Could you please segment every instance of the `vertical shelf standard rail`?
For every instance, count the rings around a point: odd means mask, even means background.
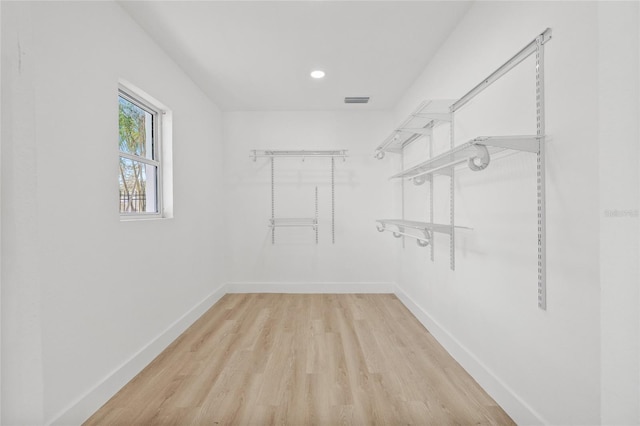
[[[538,210],[537,214],[538,222],[538,305],[540,309],[546,310],[547,303],[546,292],[546,179],[545,156],[545,144],[541,142],[537,157],[537,204]],[[546,39],[544,33],[536,38],[536,105],[537,127],[537,136],[541,138],[545,136],[544,77],[544,43],[552,36],[549,29]]]
[[[451,110],[452,114],[509,71],[533,54],[535,54],[536,78],[535,84],[536,96],[536,118],[537,136],[541,142],[537,155],[537,180],[538,260],[538,308],[545,310],[547,306],[546,295],[546,213],[546,189],[545,148],[544,144],[545,128],[544,81],[544,46],[552,37],[552,30],[549,27],[515,55],[452,105]]]
[[[275,222],[275,188],[274,169],[275,171],[274,163],[275,159],[273,156],[270,158],[271,172],[271,223],[274,224]],[[275,243],[275,226],[271,226],[271,233],[272,245],[276,244]],[[254,160],[255,162],[255,157]]]

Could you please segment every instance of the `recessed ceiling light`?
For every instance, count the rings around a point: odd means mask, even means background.
[[[310,76],[315,79],[320,79],[325,77],[325,72],[321,70],[315,70],[310,73]]]

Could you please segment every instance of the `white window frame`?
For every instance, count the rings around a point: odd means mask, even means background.
[[[128,87],[120,83],[118,89],[118,97],[121,97],[139,107],[152,115],[153,119],[153,128],[152,159],[124,152],[118,148],[119,154],[119,158],[126,158],[141,163],[151,165],[156,167],[156,182],[155,186],[156,212],[119,212],[121,220],[143,219],[164,218],[164,210],[163,184],[164,178],[163,155],[164,133],[163,118],[166,112],[160,105],[141,93],[141,91]]]

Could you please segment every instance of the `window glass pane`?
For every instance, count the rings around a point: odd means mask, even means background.
[[[142,212],[151,213],[157,213],[157,167],[155,166],[132,160],[120,156],[120,174],[119,178],[120,194],[120,213],[138,213]]]
[[[119,141],[120,151],[154,160],[153,139],[153,115],[135,104],[120,96],[119,99]]]

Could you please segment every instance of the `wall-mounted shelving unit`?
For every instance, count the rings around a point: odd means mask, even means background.
[[[391,231],[397,238],[409,236],[416,239],[420,247],[431,246],[431,260],[434,260],[433,233],[449,234],[450,260],[450,268],[455,271],[455,230],[461,228],[455,225],[454,177],[456,168],[466,163],[467,167],[474,171],[484,170],[490,163],[492,156],[502,151],[509,150],[534,153],[537,159],[538,253],[538,307],[546,310],[546,236],[545,207],[545,162],[544,51],[544,44],[551,39],[551,29],[547,29],[525,47],[458,100],[445,100],[425,101],[375,149],[375,158],[382,159],[388,151],[403,156],[405,147],[423,137],[433,137],[433,127],[441,123],[448,123],[449,127],[450,150],[433,157],[433,142],[429,143],[429,158],[418,164],[394,175],[390,179],[402,179],[402,219],[377,219],[377,231]],[[535,53],[536,135],[519,135],[481,136],[455,147],[455,113],[476,96],[527,58]],[[429,202],[429,222],[404,221],[404,180],[410,180],[417,185],[430,181]],[[450,219],[448,224],[434,224],[433,216],[434,194],[434,177],[440,175],[449,176],[449,213]]]
[[[318,187],[315,188],[315,218],[294,218],[276,217],[275,213],[276,209],[276,203],[275,158],[298,158],[304,160],[308,158],[329,158],[331,167],[331,176],[330,180],[331,190],[331,227],[332,243],[335,243],[335,158],[342,158],[344,162],[348,156],[348,150],[251,150],[251,158],[255,161],[259,158],[265,157],[270,159],[271,173],[271,217],[269,220],[269,226],[271,229],[271,234],[272,244],[275,244],[275,232],[278,227],[311,227],[315,232],[315,237],[316,245],[318,241]]]

